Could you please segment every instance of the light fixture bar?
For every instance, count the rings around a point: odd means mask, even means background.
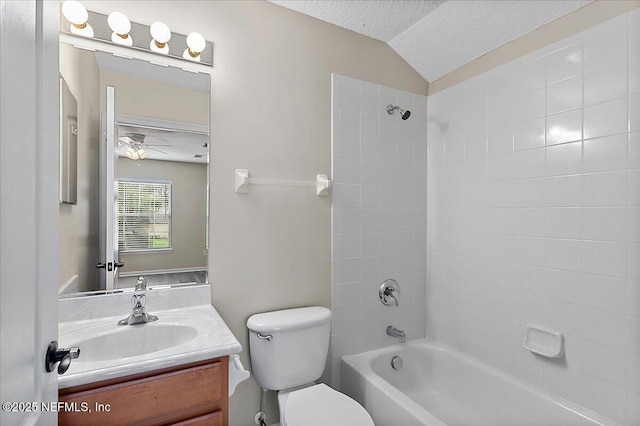
[[[85,37],[73,35],[69,33],[64,32],[60,34],[60,42],[66,43],[85,50],[96,50],[111,53],[117,56],[131,57],[131,49],[136,49],[136,58],[152,62],[156,62],[166,66],[172,66],[178,68],[186,69],[191,72],[200,72],[210,74],[212,70],[211,66],[167,55],[157,54],[147,50],[134,47],[128,47],[101,40],[94,37],[90,39]]]
[[[203,50],[199,54],[199,62],[183,58],[183,51],[188,47],[186,35],[172,32],[170,38],[167,42],[168,54],[153,52],[150,47],[152,40],[149,26],[130,21],[131,28],[127,40],[131,40],[132,46],[118,45],[112,41],[113,29],[109,27],[107,15],[88,11],[88,23],[92,26],[94,34],[92,38],[87,40],[99,41],[111,46],[124,47],[118,53],[126,56],[129,49],[135,49],[139,52],[146,52],[156,58],[152,61],[173,66],[177,63],[183,64],[180,68],[185,68],[189,71],[197,70],[202,68],[195,68],[188,65],[206,65],[210,68],[213,64],[213,44],[205,40]],[[61,13],[60,22],[60,35],[74,36],[70,29],[71,23]],[[164,59],[174,58],[180,61],[168,63]],[[114,52],[105,48],[95,48],[103,51]],[[70,43],[83,46],[81,42]],[[167,22],[170,28],[172,22]]]

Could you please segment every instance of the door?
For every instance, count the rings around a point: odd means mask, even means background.
[[[118,161],[116,149],[117,148],[115,120],[115,87],[106,86],[106,112],[103,122],[103,128],[104,142],[101,149],[101,173],[100,236],[101,241],[100,248],[101,258],[97,266],[105,270],[104,287],[107,291],[118,287],[118,268],[124,265],[119,262],[118,245],[118,185],[116,169]]]
[[[4,426],[24,424],[56,425],[57,412],[43,412],[41,403],[57,402],[57,373],[46,373],[44,362],[47,345],[57,337],[58,214],[59,103],[58,96],[58,46],[59,2],[0,0],[0,325],[0,399],[4,406],[0,413],[0,423]]]

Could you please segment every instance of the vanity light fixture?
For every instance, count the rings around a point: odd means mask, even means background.
[[[133,42],[132,38],[129,33],[131,29],[131,23],[127,16],[120,12],[115,11],[108,15],[107,21],[110,28],[113,31],[111,35],[111,40],[113,43],[128,46],[132,46]]]
[[[61,8],[64,16],[71,24],[70,29],[71,33],[82,36],[92,38],[94,37],[94,30],[88,22],[88,13],[85,7],[77,1],[73,0],[68,0],[63,3]]]
[[[169,54],[169,48],[168,43],[171,38],[171,32],[168,26],[162,22],[157,21],[150,25],[150,33],[152,37],[150,44],[150,49],[155,52],[165,54]]]
[[[184,50],[183,54],[183,58],[186,59],[198,62],[200,62],[200,53],[204,50],[206,46],[206,42],[204,38],[200,33],[196,32],[192,32],[187,35],[186,42],[188,47]]]

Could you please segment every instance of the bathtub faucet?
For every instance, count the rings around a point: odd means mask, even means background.
[[[406,339],[406,335],[404,331],[404,330],[397,329],[396,327],[392,326],[388,326],[386,330],[386,332],[388,335],[399,339],[400,343],[405,343]]]

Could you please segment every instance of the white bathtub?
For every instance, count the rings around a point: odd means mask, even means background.
[[[342,358],[341,369],[341,391],[360,402],[372,416],[376,426],[443,425],[531,426],[616,425],[616,423],[596,415],[578,406],[561,400],[527,385],[487,365],[454,350],[425,339],[418,339],[410,342]],[[391,361],[394,356],[400,356],[404,365],[398,370],[391,369]]]

